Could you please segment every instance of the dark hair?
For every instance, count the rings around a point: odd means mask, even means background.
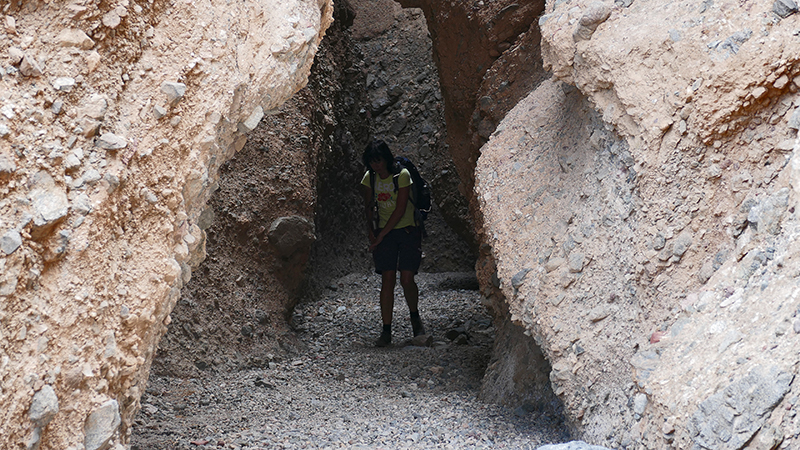
[[[399,168],[395,162],[394,158],[388,145],[385,141],[377,139],[379,140],[373,140],[365,149],[362,158],[362,163],[366,166],[367,170],[372,171],[370,164],[373,161],[384,159],[388,171],[393,174],[399,173]]]

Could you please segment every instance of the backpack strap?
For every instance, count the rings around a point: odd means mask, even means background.
[[[394,174],[393,177],[394,191],[397,192],[399,191],[399,177],[400,173],[396,174]],[[412,187],[409,197],[409,201],[416,207],[414,200],[414,196],[413,194],[414,190]],[[413,184],[413,180],[412,178],[412,182]],[[410,171],[409,174],[410,176]]]
[[[375,191],[375,182],[376,174],[371,170],[369,170],[370,182],[372,192],[373,200],[373,228],[377,230],[379,226],[380,221],[378,204],[377,199],[377,195]]]

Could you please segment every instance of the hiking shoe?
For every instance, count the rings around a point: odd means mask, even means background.
[[[425,329],[420,318],[416,317],[417,318],[411,318],[411,322],[413,331],[413,336],[415,337],[426,334]]]
[[[391,343],[391,334],[386,332],[382,332],[375,344],[376,347],[386,347],[390,345]]]

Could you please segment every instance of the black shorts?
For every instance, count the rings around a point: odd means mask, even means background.
[[[385,270],[411,271],[415,274],[418,272],[421,262],[422,253],[421,246],[422,237],[421,228],[412,226],[393,230],[388,233],[373,252],[373,257],[376,273],[380,274]]]

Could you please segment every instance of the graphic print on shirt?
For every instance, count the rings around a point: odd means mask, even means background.
[[[396,206],[396,195],[394,191],[394,184],[391,177],[385,180],[375,179],[375,190],[379,208],[383,211],[387,211],[390,215],[394,210]]]

